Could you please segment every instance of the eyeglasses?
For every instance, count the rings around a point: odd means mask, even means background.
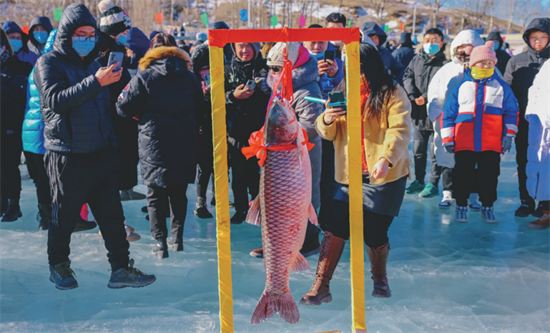
[[[277,73],[283,69],[280,67],[270,67],[270,70],[274,72],[275,73]]]
[[[78,36],[79,35],[71,37],[75,40],[82,42],[88,41],[96,43],[95,42],[97,41],[97,37],[95,36]]]

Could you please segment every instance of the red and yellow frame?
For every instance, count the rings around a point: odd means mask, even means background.
[[[223,48],[226,44],[244,42],[292,42],[341,40],[346,46],[347,114],[349,169],[351,277],[352,295],[352,328],[355,333],[366,332],[365,305],[365,287],[362,196],[360,84],[359,44],[360,33],[358,28],[289,29],[285,27],[280,29],[236,30],[209,30],[211,93],[213,128],[214,156],[218,260],[218,273],[221,333],[234,333],[230,235],[229,194],[227,157],[225,91],[224,86],[224,59]]]

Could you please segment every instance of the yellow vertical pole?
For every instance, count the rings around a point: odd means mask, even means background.
[[[352,304],[352,329],[354,333],[366,332],[365,303],[364,245],[363,244],[363,213],[362,190],[362,169],[361,128],[360,93],[360,75],[359,42],[352,42],[346,45],[346,70],[348,121],[347,120],[348,140],[349,185],[350,225],[350,235]]]
[[[220,330],[223,333],[234,333],[231,259],[230,226],[227,153],[225,96],[224,83],[224,59],[223,48],[217,47],[210,47],[211,96],[214,155],[215,193],[216,201],[217,243],[218,265],[218,281],[220,304],[220,321],[221,325]]]

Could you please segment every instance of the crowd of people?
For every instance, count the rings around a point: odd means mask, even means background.
[[[22,152],[35,187],[38,205],[38,229],[48,231],[48,257],[51,281],[62,291],[79,286],[70,267],[70,234],[99,226],[112,268],[109,288],[142,287],[154,282],[156,277],[137,270],[129,256],[129,242],[141,238],[126,222],[121,201],[148,199],[142,210],[150,221],[155,253],[160,258],[169,257],[169,250],[183,251],[183,237],[188,201],[186,193],[189,184],[196,183],[195,215],[201,219],[213,218],[206,195],[213,172],[213,155],[209,48],[205,32],[198,34],[195,45],[185,45],[166,32],[154,31],[148,36],[133,24],[126,12],[108,0],[99,2],[99,25],[86,6],[74,3],[66,8],[56,30],[46,16],[33,18],[27,35],[15,21],[3,22],[1,34],[1,152],[2,156],[1,197],[2,222],[14,222],[22,216],[20,205],[21,181],[19,166]],[[548,93],[550,78],[550,18],[533,19],[522,36],[528,50],[512,57],[503,49],[503,37],[492,31],[484,41],[474,30],[461,30],[451,42],[437,27],[425,31],[420,45],[413,44],[410,33],[402,33],[396,48],[392,51],[386,34],[375,22],[362,23],[360,45],[364,237],[371,266],[374,297],[391,297],[385,269],[390,247],[387,233],[407,194],[427,198],[439,196],[439,180],[443,189],[439,208],[448,209],[455,205],[455,222],[468,222],[468,210],[479,211],[485,223],[498,223],[493,206],[496,201],[501,154],[509,152],[515,139],[520,206],[514,214],[519,217],[537,217],[526,226],[539,231],[550,226],[550,115]],[[305,99],[309,96],[329,100],[331,91],[346,93],[345,45],[338,41],[305,41],[288,43],[235,43],[224,46],[224,61],[228,156],[235,210],[230,224],[245,222],[250,202],[259,194],[260,170],[257,157],[246,158],[241,149],[248,146],[250,136],[263,127],[268,106],[285,67],[285,56],[292,65],[293,110],[314,147],[309,152],[312,169],[312,204],[317,212],[324,239],[319,241],[320,229],[309,222],[301,252],[305,257],[320,253],[314,284],[300,303],[315,306],[332,300],[329,284],[349,236],[349,187],[346,110]],[[307,29],[345,27],[348,19],[335,12],[327,17],[324,26],[315,24]],[[407,148],[413,137],[414,180],[407,186],[412,162]],[[138,182],[138,164],[147,195],[133,191]],[[263,259],[263,248],[252,249],[251,256]],[[216,22],[212,29],[230,29],[226,22]],[[431,160],[429,182],[426,178],[428,154]],[[122,52],[121,63],[109,60]],[[97,222],[87,220],[90,208]],[[169,216],[170,232],[165,221]]]

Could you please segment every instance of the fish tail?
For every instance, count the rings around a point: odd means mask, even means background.
[[[268,292],[264,291],[253,313],[251,320],[251,324],[259,324],[271,317],[276,313],[284,320],[289,323],[292,324],[299,322],[299,312],[295,301],[289,291],[280,296],[276,296]]]

